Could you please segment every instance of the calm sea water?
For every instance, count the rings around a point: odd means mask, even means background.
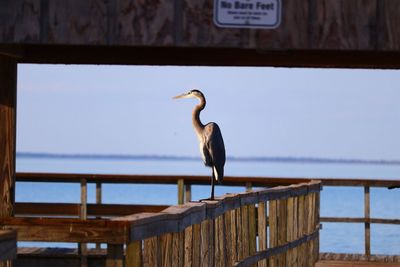
[[[200,161],[154,160],[75,159],[17,157],[17,172],[50,172],[73,173],[110,174],[163,174],[196,175],[210,175],[210,170],[204,167]],[[226,164],[226,176],[272,176],[276,177],[343,178],[400,179],[400,165],[336,164],[306,163],[250,162],[231,161]],[[177,187],[170,185],[105,185],[103,187],[103,203],[160,204],[176,204],[177,198]],[[346,224],[324,223],[321,233],[321,252],[356,253],[364,253],[364,224]],[[78,184],[67,184],[18,182],[16,186],[16,202],[59,202],[78,203],[80,199],[80,188]],[[321,216],[363,217],[363,188],[352,188],[325,187],[321,195]],[[400,226],[372,224],[371,229],[372,254],[400,254]],[[379,218],[400,218],[400,189],[391,190],[385,189],[371,189],[371,216]],[[206,186],[193,186],[191,195],[194,200],[208,197],[210,188]],[[241,192],[245,188],[222,186],[216,186],[216,194],[219,195],[230,192]],[[88,198],[89,202],[95,203],[95,185],[88,184]],[[75,246],[63,244],[40,243],[47,246]],[[30,243],[21,242],[23,246],[38,245]]]

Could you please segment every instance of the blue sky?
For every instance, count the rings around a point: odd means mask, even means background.
[[[19,64],[18,72],[17,152],[30,152],[114,154],[145,154],[199,156],[198,145],[191,123],[191,111],[197,101],[193,99],[172,100],[173,96],[194,88],[202,90],[207,99],[207,105],[201,116],[203,122],[215,121],[219,124],[224,137],[227,154],[231,156],[282,156],[400,160],[400,72],[392,70],[363,70],[268,68],[124,66],[31,65]]]

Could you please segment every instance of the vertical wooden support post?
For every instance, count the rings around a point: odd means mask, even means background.
[[[191,200],[191,185],[189,184],[185,184],[185,203],[190,202]]]
[[[206,267],[206,265],[211,266],[210,263],[210,255],[212,252],[211,248],[210,225],[210,220],[204,220],[201,224],[201,239],[200,256],[200,260]]]
[[[140,241],[134,241],[127,244],[126,248],[126,252],[125,267],[137,267],[142,266],[142,241],[138,240]]]
[[[364,189],[364,216],[366,221],[365,224],[365,254],[368,256],[372,255],[371,254],[370,245],[370,221],[369,223],[370,215],[370,188],[369,186],[365,186]]]
[[[4,217],[13,216],[13,209],[15,197],[15,167],[16,145],[16,112],[17,64],[15,60],[5,57],[0,56],[0,198],[0,217]]]
[[[97,182],[96,185],[96,204],[98,204],[98,205],[102,203],[102,184],[99,182]],[[101,244],[100,243],[96,243],[96,249],[100,249],[101,248]],[[102,217],[96,217],[96,219],[100,219]]]
[[[252,183],[250,182],[246,182],[246,192],[248,192],[252,190]]]
[[[193,264],[193,226],[188,226],[184,231],[184,266],[192,266]]]
[[[155,236],[144,240],[143,261],[143,266],[162,266],[162,252],[161,237],[159,236]]]
[[[82,220],[86,220],[87,218],[87,183],[86,179],[81,179],[81,200],[80,219]],[[81,267],[86,267],[87,265],[87,247],[86,243],[80,243],[78,247],[79,247],[79,250],[81,258]]]
[[[258,203],[258,213],[257,211],[258,219],[257,221],[258,225],[258,251],[263,251],[267,249],[267,221],[266,206],[266,202],[262,201]],[[267,267],[267,260],[263,260],[258,263],[258,267]]]
[[[107,252],[106,267],[123,267],[123,259],[124,249],[122,244],[115,245],[113,244],[107,244]]]
[[[269,218],[269,244],[271,248],[277,247],[278,245],[278,209],[277,200],[272,200],[268,202],[269,204],[268,212]],[[269,258],[269,262],[268,266],[271,267],[278,267],[277,256],[273,256]],[[298,265],[301,266],[303,265]]]
[[[184,204],[184,181],[183,179],[179,179],[177,183],[178,189],[178,203],[179,205]]]
[[[173,233],[172,236],[172,258],[174,262],[174,266],[179,267],[184,267],[184,232],[179,232],[177,233]]]
[[[8,217],[14,215],[15,189],[15,170],[16,148],[16,107],[17,85],[17,64],[15,60],[7,57],[0,56],[0,217]],[[12,261],[6,261],[0,264],[8,267],[12,267]]]

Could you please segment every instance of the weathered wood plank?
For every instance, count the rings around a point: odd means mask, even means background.
[[[238,261],[238,249],[239,251],[238,244],[239,228],[242,225],[238,224],[236,213],[238,209],[233,209],[235,210],[230,211],[229,216],[230,216],[230,220],[229,221],[231,226],[230,227],[231,249],[232,248],[231,256],[231,260],[232,264],[237,261]]]
[[[185,200],[184,202],[184,181],[183,179],[179,179],[177,183],[178,195],[177,197],[178,201],[179,206],[180,204],[184,204]]]
[[[117,9],[116,20],[117,30],[114,43],[121,45],[153,45],[157,46],[164,45],[173,45],[175,37],[174,29],[174,1],[153,1],[144,3],[144,2],[136,0],[119,0]]]
[[[126,251],[125,263],[125,267],[138,267],[142,266],[142,241],[134,241],[127,244]]]
[[[185,203],[186,203],[191,201],[191,186],[190,184],[186,184],[185,187]]]
[[[0,263],[1,265],[1,261],[11,260],[15,258],[17,253],[17,235],[15,231],[4,230],[0,230]]]
[[[249,247],[249,255],[252,255],[256,253],[257,249],[257,228],[256,213],[256,209],[254,204],[248,206],[248,211],[249,235],[248,239]]]
[[[237,226],[232,221],[232,216],[231,214],[235,211],[233,210],[227,212],[223,215],[224,217],[224,232],[226,255],[225,259],[226,261],[225,265],[228,266],[232,266],[235,261],[233,261],[234,256],[231,255],[237,252],[235,252],[236,246],[232,243],[234,243],[232,239],[232,232],[237,230],[236,229],[232,230],[232,228]]]
[[[193,228],[193,267],[198,267],[202,266],[201,263],[201,258],[200,254],[201,248],[201,225],[199,224],[194,224],[192,230]]]
[[[278,49],[305,49],[309,48],[309,11],[309,1],[282,0],[282,13],[281,24],[277,29],[269,30],[249,30],[248,35],[250,40],[248,45],[255,48],[262,53],[263,50]]]
[[[183,12],[183,25],[182,44],[186,46],[196,45],[203,46],[213,45],[230,47],[235,46],[240,46],[242,42],[241,36],[242,30],[229,28],[220,28],[215,26],[213,18],[214,2],[213,0],[185,0]]]
[[[267,242],[268,238],[267,233],[267,219],[266,208],[267,204],[264,202],[260,202],[258,205],[257,214],[258,218],[257,223],[258,223],[257,227],[258,231],[258,251],[262,251],[267,249]],[[258,263],[258,267],[267,267],[267,260],[263,260],[259,262]]]
[[[286,210],[287,208],[287,214],[286,219],[285,217],[287,227],[286,228],[286,234],[287,236],[286,241],[289,242],[296,240],[294,236],[294,198],[290,198],[288,199],[287,200],[287,205]],[[291,249],[286,252],[286,265],[289,266],[295,266],[295,259],[293,255],[294,254],[293,249]]]
[[[124,265],[124,249],[122,244],[116,245],[108,244],[107,247],[107,252],[106,267],[123,267]]]
[[[103,0],[73,1],[57,0],[48,1],[48,13],[41,14],[41,17],[47,17],[48,25],[44,25],[43,27],[47,27],[48,35],[41,37],[45,43],[66,44],[108,44],[108,31],[113,29],[108,29],[107,25],[108,19],[112,19],[110,14],[107,11],[107,1]]]
[[[0,42],[11,43],[38,43],[40,40],[40,0],[4,0],[0,2]]]
[[[15,60],[5,57],[0,56],[0,218],[3,217],[12,216],[14,212],[13,208],[15,196],[15,174],[16,128],[16,97],[17,91],[16,87],[17,77],[17,65]]]
[[[367,221],[364,225],[364,231],[365,249],[365,253],[366,255],[370,255],[371,253],[371,240],[370,231],[371,233],[370,227],[370,223],[368,222]],[[368,219],[370,218],[370,188],[368,187],[364,187],[364,216],[367,220]]]
[[[177,233],[173,233],[172,236],[173,237],[172,244],[172,258],[174,261],[175,266],[179,267],[183,267],[184,265],[184,234],[183,232],[179,232]]]
[[[15,215],[20,216],[38,216],[36,215],[45,216],[73,216],[78,217],[80,210],[80,204],[64,203],[43,203],[17,202],[14,206],[15,211]],[[165,209],[169,207],[164,205],[140,205],[118,204],[87,204],[87,216],[91,217],[106,216],[122,216],[139,213],[146,212],[160,212]]]
[[[210,264],[210,255],[212,252],[212,248],[210,234],[211,234],[210,229],[210,220],[206,220],[201,223],[201,243],[200,254],[201,262],[205,264]]]
[[[3,225],[5,228],[17,230],[18,236],[18,240],[23,241],[64,242],[104,243],[117,244],[123,244],[127,242],[127,231],[128,225],[124,222],[101,220],[90,220],[88,221],[77,219],[35,218],[0,218],[0,225]]]
[[[144,242],[143,255],[143,266],[146,267],[151,267],[158,266],[156,267],[162,266],[162,259],[161,250],[160,237],[155,236],[155,237],[148,238],[143,241]]]
[[[193,226],[189,226],[184,230],[184,234],[185,238],[184,239],[184,266],[192,266],[193,262],[193,249],[192,251],[193,243]]]
[[[248,207],[247,205],[240,207],[241,211],[241,224],[242,232],[241,230],[242,238],[242,244],[243,258],[245,258],[249,256],[250,255],[249,228],[249,224]]]
[[[377,30],[378,34],[378,42],[377,49],[397,51],[400,50],[400,33],[397,26],[400,24],[400,18],[398,15],[400,12],[400,5],[398,1],[394,0],[377,0],[378,11],[378,25],[379,25]]]
[[[270,248],[273,248],[278,246],[278,229],[277,224],[278,226],[277,204],[277,200],[273,200],[268,202],[269,204],[268,212],[269,216],[269,231],[270,235],[269,236],[269,240]],[[270,267],[274,267],[278,266],[277,263],[277,259],[275,256],[269,258],[269,265]]]
[[[105,183],[123,183],[154,184],[176,184],[179,179],[184,179],[185,184],[206,185],[210,183],[210,176],[193,176],[171,175],[120,175],[98,174],[84,174],[50,173],[34,173],[18,172],[15,179],[20,182],[63,182],[80,183],[80,179],[87,179],[87,183],[94,183],[98,182]],[[348,186],[352,187],[357,186],[383,187],[400,186],[400,179],[395,180],[350,178],[325,178],[321,179],[299,178],[264,177],[236,177],[226,176],[224,179],[224,185],[233,186],[245,186],[247,182],[251,182],[254,187],[274,187],[272,191],[278,191],[279,187],[283,192],[288,190],[279,186],[286,186],[299,187],[299,183],[308,183],[312,181],[316,182],[321,181],[323,186]],[[259,198],[263,196],[259,194]]]
[[[162,266],[164,267],[168,267],[175,266],[175,260],[176,259],[172,258],[172,250],[173,238],[172,233],[167,233],[161,236],[161,248]]]
[[[377,0],[354,0],[350,1],[344,0],[320,0],[315,1],[316,9],[316,20],[314,24],[315,43],[313,43],[313,48],[326,49],[354,49],[373,50],[376,46],[376,26],[377,22],[376,13]]]
[[[376,263],[378,262],[355,261],[331,261],[321,260],[323,261],[318,261],[315,266],[316,267],[345,267],[349,266],[354,267],[399,267],[400,265],[399,263],[394,263],[382,262]]]

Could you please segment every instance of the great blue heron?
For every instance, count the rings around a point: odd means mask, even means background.
[[[224,170],[225,160],[226,160],[224,143],[219,126],[213,122],[203,125],[200,119],[200,113],[204,108],[206,104],[206,101],[203,93],[198,90],[190,90],[190,91],[181,95],[174,97],[174,99],[187,98],[196,98],[200,100],[200,104],[196,105],[192,112],[192,123],[195,131],[200,143],[200,152],[205,165],[212,168],[211,189],[211,195],[210,199],[213,200],[214,198],[214,180],[220,183],[222,182],[224,174]]]

